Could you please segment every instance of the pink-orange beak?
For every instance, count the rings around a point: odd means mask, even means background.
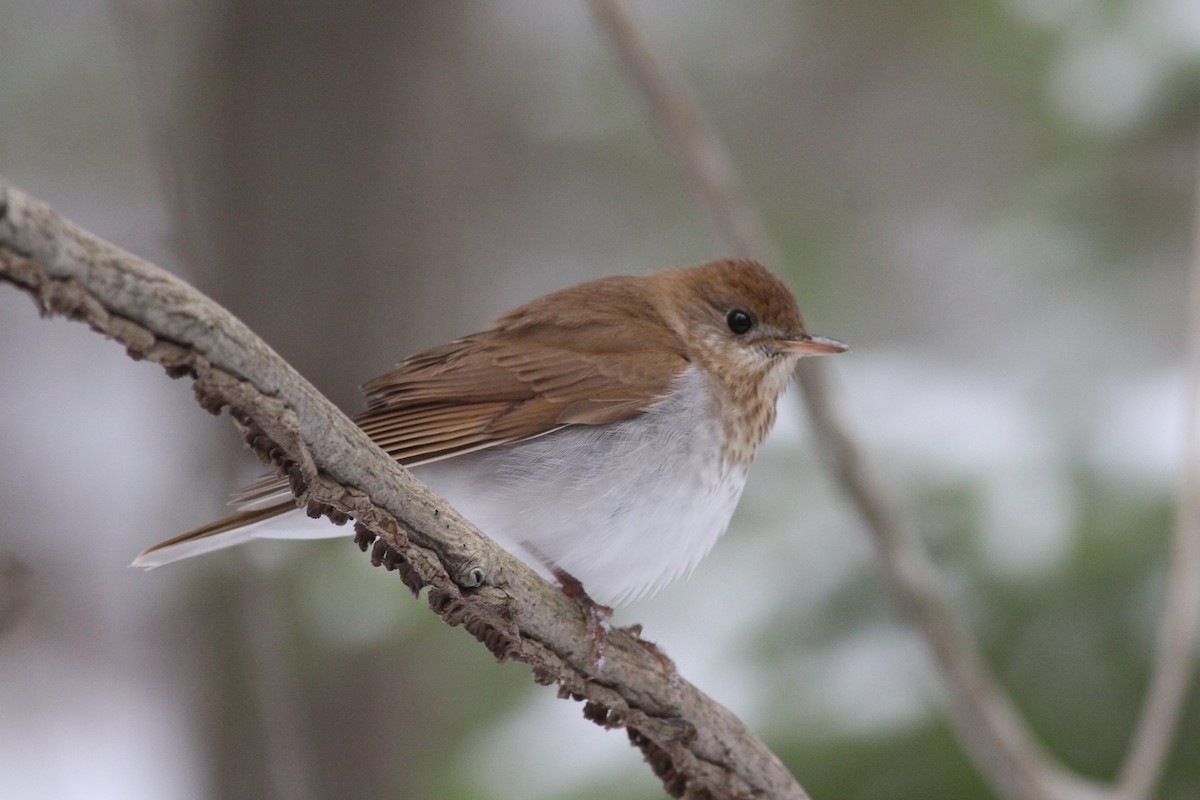
[[[780,344],[788,350],[798,354],[803,357],[824,355],[840,353],[849,350],[848,346],[836,340],[824,337],[804,335],[793,339],[778,340]]]

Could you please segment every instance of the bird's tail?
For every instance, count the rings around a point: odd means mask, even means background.
[[[291,498],[261,507],[244,509],[164,541],[145,550],[130,565],[150,569],[179,560],[237,545],[254,538],[281,538],[294,539],[327,538],[347,535],[345,530],[324,519],[311,519],[296,506]]]

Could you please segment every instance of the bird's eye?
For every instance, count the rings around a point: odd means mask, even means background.
[[[753,325],[753,320],[750,314],[744,310],[735,308],[729,311],[726,316],[726,320],[729,328],[735,335],[742,335],[749,331]]]

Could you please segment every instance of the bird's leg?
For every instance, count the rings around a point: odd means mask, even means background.
[[[552,565],[548,565],[565,595],[577,602],[583,612],[588,631],[593,638],[594,646],[593,653],[589,663],[594,672],[603,665],[610,619],[613,614],[613,609],[595,602],[586,592],[581,582],[569,573]],[[637,623],[619,629],[629,635],[641,646],[658,660],[666,673],[670,674],[676,671],[675,663],[655,642],[642,638],[642,625]]]
[[[614,613],[612,608],[598,603],[590,597],[579,580],[565,570],[557,566],[537,548],[528,542],[523,542],[522,546],[551,572],[559,584],[562,592],[579,606],[583,615],[587,631],[593,642],[593,649],[588,665],[594,673],[604,665],[607,632],[610,626],[609,621]]]
[[[583,614],[587,630],[593,641],[593,650],[588,664],[593,671],[598,671],[604,663],[607,634],[613,612],[612,608],[598,603],[589,596],[580,581],[561,568],[549,566],[564,594],[576,602]]]

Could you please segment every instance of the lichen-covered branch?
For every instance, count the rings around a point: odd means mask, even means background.
[[[174,377],[191,377],[199,404],[215,414],[226,407],[254,450],[289,476],[295,495],[310,511],[341,522],[354,518],[359,544],[372,550],[372,561],[398,570],[414,594],[426,588],[428,604],[449,624],[463,626],[501,660],[512,659],[529,664],[538,683],[558,685],[560,696],[584,701],[584,716],[608,728],[625,727],[669,792],[674,796],[804,798],[805,792],[779,761],[731,712],[709,699],[631,637],[617,630],[611,634],[602,671],[594,676],[587,667],[592,645],[576,606],[519,561],[484,537],[440,498],[393,461],[345,416],[238,319],[183,281],[69,223],[44,204],[0,180],[0,279],[28,292],[45,315],[67,316],[124,345],[131,357],[159,363]]]

